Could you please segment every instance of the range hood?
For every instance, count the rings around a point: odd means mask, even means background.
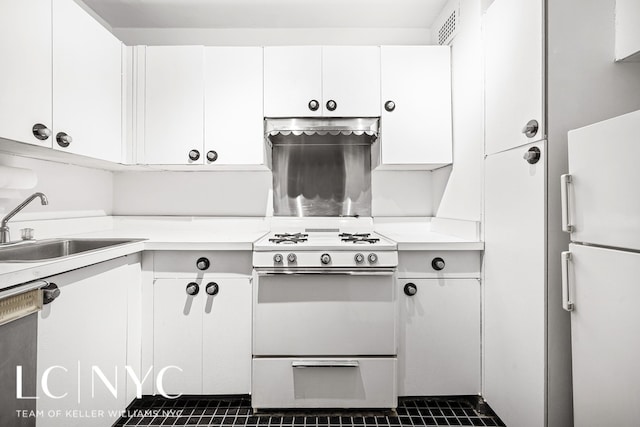
[[[270,150],[273,179],[273,196],[274,216],[293,216],[297,217],[318,216],[371,216],[371,156],[372,144],[378,136],[379,118],[298,118],[272,119],[266,118],[265,123],[265,138],[271,146]]]
[[[269,137],[282,135],[287,136],[291,135],[298,136],[305,135],[309,136],[316,135],[346,135],[344,136],[354,135],[358,136],[365,135],[370,136],[372,141],[377,138],[379,131],[379,118],[265,118],[265,137],[272,142],[274,142]]]

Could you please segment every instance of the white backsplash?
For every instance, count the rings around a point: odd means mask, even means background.
[[[178,172],[172,171],[138,172],[114,172],[114,215],[173,215],[228,216],[272,216],[272,183],[270,171]],[[431,172],[425,171],[373,171],[372,176],[372,216],[433,216],[432,184]]]
[[[39,160],[0,153],[0,165],[34,170],[38,178],[34,188],[17,190],[11,198],[0,198],[0,214],[6,213],[31,194],[38,191],[43,193],[47,196],[49,203],[46,207],[35,201],[23,210],[14,220],[26,220],[111,215],[113,210],[113,172],[48,161]]]

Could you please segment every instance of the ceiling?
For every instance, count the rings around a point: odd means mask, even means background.
[[[389,28],[426,29],[430,27],[448,0],[81,0],[113,28],[174,28],[197,29],[306,28]]]

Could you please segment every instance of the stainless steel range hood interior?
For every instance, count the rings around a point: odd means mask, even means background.
[[[371,147],[378,134],[379,119],[375,118],[357,118],[353,119],[333,118],[320,118],[304,119],[295,118],[291,119],[265,119],[265,137],[271,147],[271,161],[273,177],[273,204],[275,216],[294,216],[298,217],[317,216],[371,216]]]

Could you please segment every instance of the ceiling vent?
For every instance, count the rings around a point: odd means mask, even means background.
[[[434,38],[436,38],[439,45],[449,45],[457,33],[459,27],[460,13],[459,0],[451,1],[445,6],[440,15],[436,20],[434,25],[435,31]]]

